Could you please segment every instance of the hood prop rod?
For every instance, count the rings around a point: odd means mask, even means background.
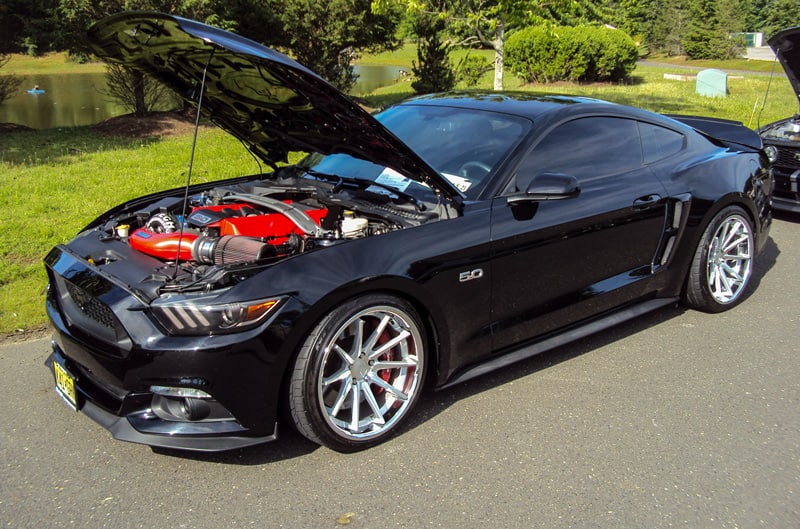
[[[197,102],[197,106],[192,143],[188,167],[186,184],[184,194],[178,242],[176,251],[175,264],[175,269],[173,273],[173,280],[177,277],[180,261],[180,252],[185,226],[185,221],[187,217],[189,190],[191,183],[195,153],[203,100],[208,69],[216,48],[212,48],[204,68],[200,88],[199,96]]]

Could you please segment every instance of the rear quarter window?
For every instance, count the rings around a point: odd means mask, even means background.
[[[645,165],[650,164],[677,153],[683,149],[685,143],[685,139],[684,135],[673,130],[648,123],[638,122],[642,145],[643,161]]]

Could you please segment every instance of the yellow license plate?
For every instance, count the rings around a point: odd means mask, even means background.
[[[56,391],[72,409],[77,410],[77,396],[75,386],[75,381],[72,375],[69,374],[66,369],[57,362],[53,362],[55,382]]]

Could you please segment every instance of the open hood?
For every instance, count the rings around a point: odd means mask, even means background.
[[[216,124],[245,143],[253,153],[270,165],[285,161],[289,151],[319,152],[323,154],[346,153],[396,170],[408,177],[424,183],[458,203],[463,196],[450,183],[362,108],[316,74],[283,54],[238,35],[191,20],[154,12],[125,12],[100,20],[88,30],[87,39],[94,53],[104,60],[122,64],[143,71],[167,85],[193,106],[197,106],[203,86],[201,111]]]
[[[800,27],[793,27],[781,31],[769,39],[768,43],[783,67],[790,82],[799,103],[800,101]]]

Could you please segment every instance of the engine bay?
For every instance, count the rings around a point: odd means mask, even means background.
[[[420,225],[440,218],[441,204],[426,205],[411,198],[365,185],[350,186],[303,178],[291,178],[272,181],[257,180],[219,184],[196,193],[174,194],[145,203],[114,210],[90,231],[106,244],[106,250],[84,253],[83,258],[101,269],[125,259],[124,254],[148,256],[130,260],[153,265],[147,270],[137,269],[138,280],[133,282],[131,266],[124,269],[125,281],[138,284],[137,290],[156,296],[168,292],[208,291],[233,285],[251,276],[269,265],[297,254]],[[108,243],[122,244],[127,250],[108,251]],[[121,273],[118,266],[111,266],[117,276]]]
[[[766,139],[770,139],[783,141],[800,142],[800,115],[796,115],[792,118],[776,123],[772,126],[764,127],[761,131],[761,136]]]

